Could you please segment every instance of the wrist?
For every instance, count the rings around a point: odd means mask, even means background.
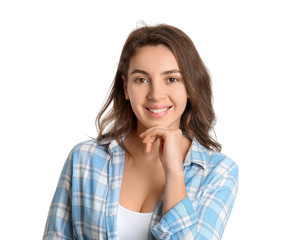
[[[167,179],[169,178],[174,180],[175,179],[184,179],[184,172],[182,166],[181,166],[178,168],[165,169],[166,180]]]
[[[169,186],[171,186],[176,189],[177,188],[182,188],[182,186],[185,186],[185,178],[183,170],[179,171],[170,171],[167,173],[166,174],[166,187]]]

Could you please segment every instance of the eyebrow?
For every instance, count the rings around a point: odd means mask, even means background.
[[[150,77],[150,74],[147,72],[143,70],[135,69],[131,72],[131,74],[140,73]],[[178,73],[182,74],[181,73],[179,70],[173,69],[175,70],[170,70],[162,72],[161,75],[168,75],[174,73]]]

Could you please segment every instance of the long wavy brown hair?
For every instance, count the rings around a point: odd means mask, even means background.
[[[213,150],[221,151],[221,145],[209,135],[213,129],[215,121],[215,115],[212,104],[213,99],[211,86],[211,82],[209,74],[192,41],[184,32],[177,28],[166,24],[162,24],[155,26],[145,26],[137,29],[131,32],[124,45],[122,51],[116,74],[107,100],[96,118],[98,133],[97,141],[104,142],[114,139],[126,150],[121,140],[125,136],[134,130],[137,125],[137,119],[131,108],[130,102],[125,99],[123,84],[123,79],[127,79],[129,64],[131,58],[138,48],[149,45],[153,46],[162,44],[169,48],[174,55],[176,59],[184,81],[188,97],[187,105],[181,119],[180,128],[187,136],[191,141],[194,136],[205,148]]]

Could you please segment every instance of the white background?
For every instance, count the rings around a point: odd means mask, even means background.
[[[41,239],[49,208],[63,164],[69,152],[75,144],[96,136],[95,119],[98,112],[103,103],[115,73],[122,46],[128,35],[143,19],[147,24],[166,23],[179,27],[190,36],[211,73],[214,92],[214,105],[218,121],[216,127],[218,141],[223,144],[222,152],[228,155],[239,165],[240,175],[238,196],[224,234],[223,240],[262,239],[283,239],[286,234],[287,195],[286,190],[286,122],[286,74],[287,39],[286,34],[287,14],[282,1],[221,1],[167,1],[151,0],[139,1],[65,1],[61,0],[35,1],[28,0],[24,1],[2,0],[0,4],[0,93],[1,115],[0,119],[1,157],[0,173],[1,191],[0,205],[1,227],[1,239]]]

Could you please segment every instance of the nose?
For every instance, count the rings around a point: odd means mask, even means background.
[[[148,94],[148,98],[149,100],[158,101],[164,99],[166,95],[165,87],[160,82],[154,81],[150,86],[149,92]]]

